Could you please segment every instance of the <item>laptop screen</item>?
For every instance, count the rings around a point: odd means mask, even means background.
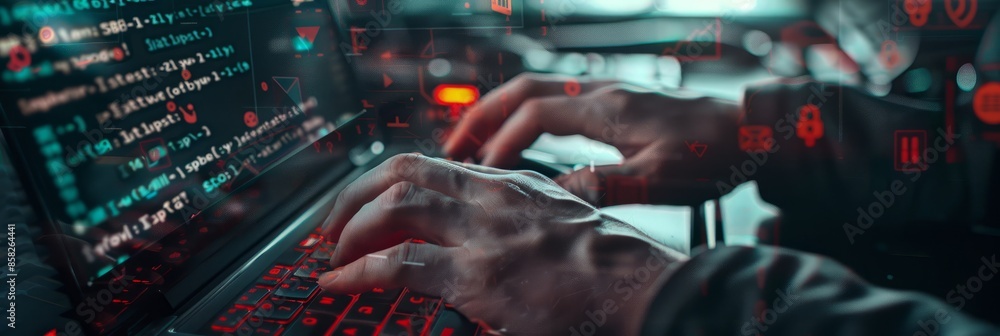
[[[85,263],[84,278],[98,278],[196,216],[202,207],[190,206],[198,196],[216,201],[319,138],[328,135],[359,112],[344,85],[348,73],[333,37],[335,27],[326,3],[281,0],[167,1],[125,0],[75,1],[63,0],[16,1],[0,0],[0,60],[4,60],[1,98],[3,131],[16,149],[48,217],[59,226],[61,232],[82,242],[74,253]]]

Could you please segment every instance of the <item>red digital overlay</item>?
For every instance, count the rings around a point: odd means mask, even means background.
[[[771,127],[759,125],[742,125],[739,130],[739,148],[744,151],[753,152],[766,151],[770,151],[775,141],[773,137],[773,131]]]
[[[976,91],[973,103],[973,109],[976,116],[983,122],[987,124],[994,125],[1000,124],[1000,82],[990,82],[985,84]]]
[[[513,0],[491,0],[491,9],[496,12],[501,14],[508,15],[508,16],[512,14],[512,4]]]
[[[899,63],[900,59],[900,55],[898,47],[896,42],[892,40],[883,41],[879,55],[879,59],[885,67],[890,68],[890,69],[896,67]]]
[[[927,23],[930,12],[931,14],[932,7],[931,0],[905,0],[904,7],[904,11],[909,15],[910,23],[916,27],[922,27]]]
[[[574,97],[580,94],[581,90],[581,87],[579,82],[573,79],[569,79],[564,85],[564,92],[569,96]]]
[[[969,26],[976,16],[978,4],[978,0],[945,0],[945,9],[948,16],[957,27],[962,28]]]
[[[927,169],[927,165],[923,158],[923,154],[927,146],[927,135],[925,130],[899,130],[894,132],[894,168],[898,171],[922,171]]]
[[[163,139],[161,138],[140,141],[140,149],[146,162],[146,166],[149,171],[156,171],[171,167],[172,162]]]
[[[807,147],[813,147],[818,139],[822,137],[824,133],[824,127],[823,122],[820,116],[820,110],[818,106],[812,104],[808,104],[799,109],[799,118],[797,123],[796,134],[798,137],[802,139]]]
[[[246,126],[250,128],[254,128],[258,125],[259,121],[258,117],[256,113],[252,111],[248,111],[244,113],[243,120]]]
[[[689,151],[695,154],[699,158],[701,158],[707,150],[708,146],[707,144],[703,144],[698,141],[689,142],[685,140],[685,144]]]

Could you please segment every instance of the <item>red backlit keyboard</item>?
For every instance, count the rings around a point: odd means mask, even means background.
[[[210,329],[217,333],[241,336],[248,335],[280,335],[299,336],[322,335],[349,335],[354,336],[377,335],[420,335],[447,336],[480,335],[477,325],[470,322],[439,299],[418,294],[405,289],[387,290],[377,288],[372,291],[357,295],[340,295],[328,293],[319,288],[316,281],[319,275],[329,270],[329,259],[336,244],[324,242],[320,235],[312,234],[294,248],[283,253],[272,266],[213,320]]]

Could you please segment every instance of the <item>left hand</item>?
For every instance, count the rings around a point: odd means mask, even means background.
[[[318,283],[325,290],[340,293],[362,293],[375,287],[390,288],[406,287],[425,295],[440,296],[463,314],[494,329],[514,334],[569,334],[572,328],[587,334],[593,329],[597,334],[638,335],[648,306],[670,271],[687,259],[683,254],[661,247],[632,226],[607,216],[538,173],[522,171],[515,172],[407,154],[395,156],[359,178],[340,194],[323,235],[339,244],[330,262],[336,269],[321,276]],[[430,242],[424,245],[412,242],[411,238]]]

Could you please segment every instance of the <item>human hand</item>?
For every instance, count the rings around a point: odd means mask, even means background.
[[[711,182],[729,176],[726,164],[739,154],[737,140],[740,109],[736,102],[690,95],[683,92],[660,92],[620,84],[580,81],[580,95],[570,96],[564,92],[565,83],[575,79],[534,74],[523,74],[484,96],[459,123],[443,148],[453,159],[478,158],[483,165],[507,168],[517,163],[521,152],[532,144],[541,134],[568,135],[579,134],[616,147],[625,157],[623,164],[585,169],[557,178],[557,183],[594,205],[613,205],[602,196],[614,191],[613,182],[626,180],[626,184],[641,184],[640,195],[628,195],[628,199],[639,199],[646,203],[697,204],[718,195],[718,190]],[[696,146],[706,145],[702,154],[696,154]]]
[[[687,257],[660,246],[630,225],[608,217],[538,173],[508,171],[409,154],[395,156],[357,179],[340,194],[323,233],[329,240],[339,242],[330,264],[338,268],[319,277],[320,287],[338,293],[361,293],[376,287],[389,288],[405,287],[428,295],[439,296],[469,318],[510,334],[562,334],[588,327],[600,334],[637,335],[647,308],[667,275]],[[424,240],[427,244],[413,243],[411,239]]]

